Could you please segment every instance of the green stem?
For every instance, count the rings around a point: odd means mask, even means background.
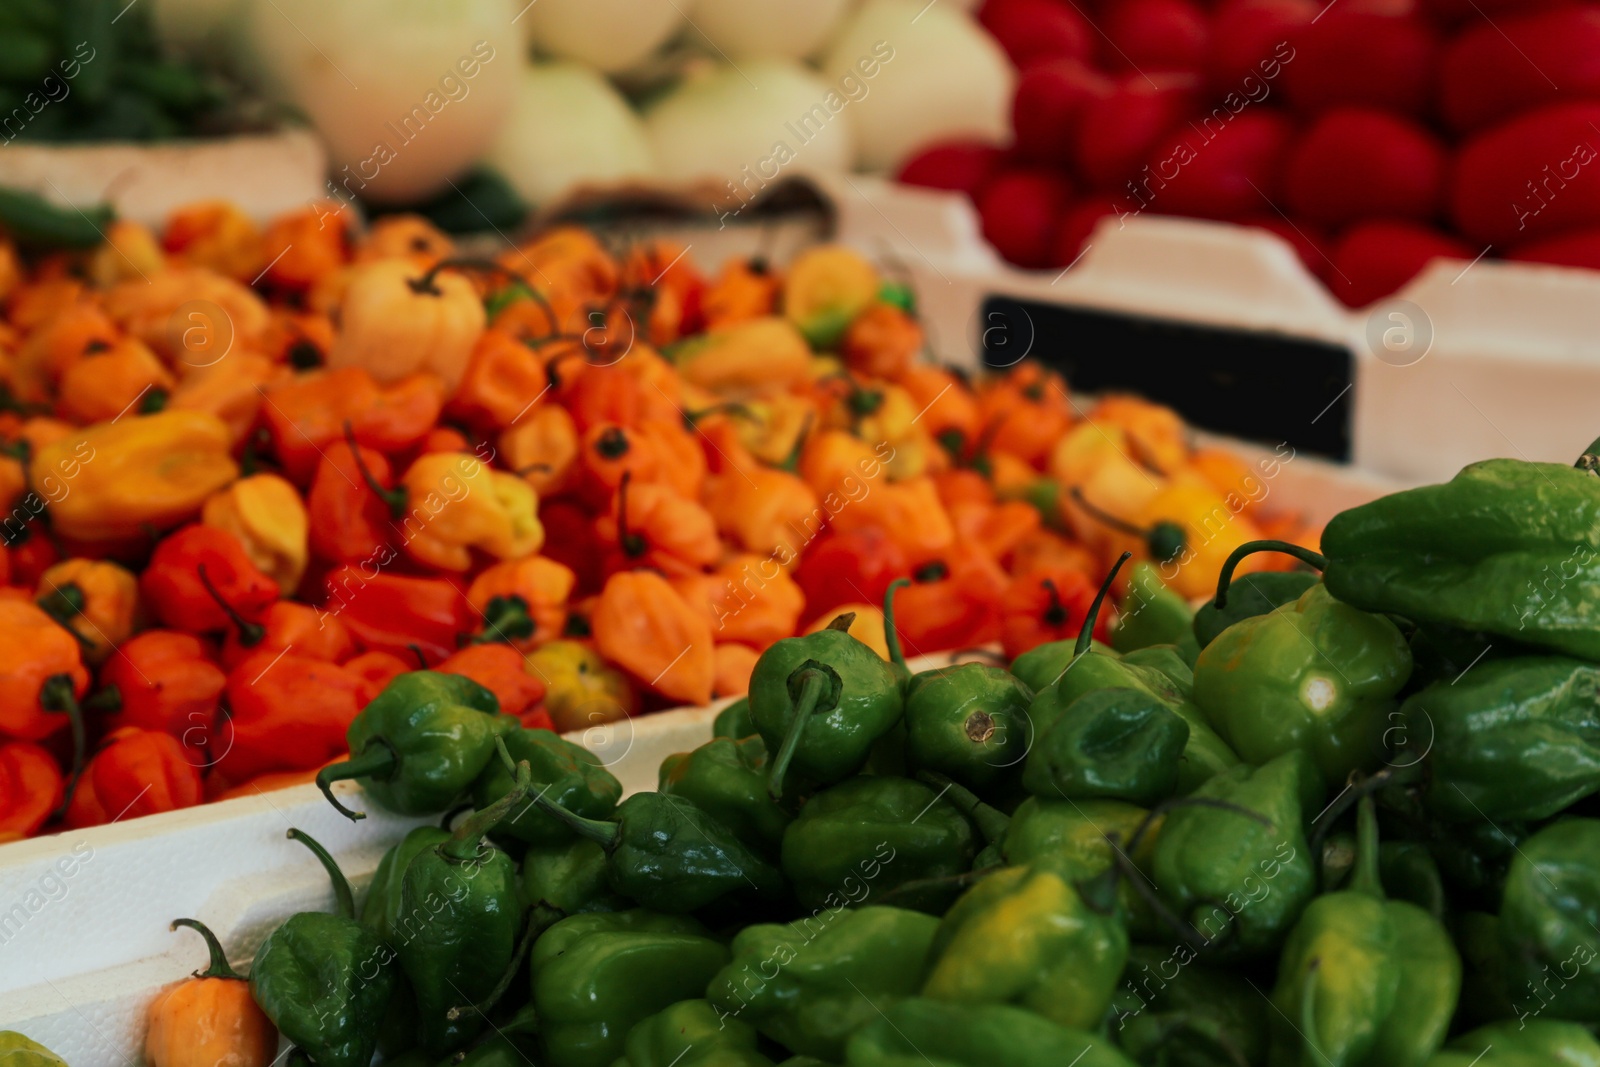
[[[239,612],[221,593],[212,582],[208,576],[205,564],[197,564],[196,572],[201,585],[210,597],[215,601],[237,630],[240,645],[245,648],[250,648],[261,643],[266,637],[266,628],[259,624],[249,622]]]
[[[895,621],[894,598],[899,589],[907,587],[912,583],[909,578],[899,578],[891,582],[885,594],[883,607],[885,643],[892,663],[906,669],[906,661]]]
[[[347,760],[321,768],[316,777],[316,784],[334,808],[350,820],[357,821],[366,818],[365,813],[346,808],[335,796],[332,789],[333,782],[363,778],[388,781],[399,768],[399,758],[391,746],[381,739],[374,739],[365,746],[360,754],[352,754]]]
[[[1381,899],[1385,896],[1379,869],[1379,832],[1374,798],[1370,794],[1362,798],[1358,807],[1357,824],[1357,854],[1349,885],[1349,890],[1367,894]]]
[[[779,469],[790,472],[797,470],[799,462],[811,431],[814,419],[814,414],[807,412],[800,430],[787,456],[778,466]]]
[[[344,422],[344,436],[358,473],[367,486],[388,508],[393,519],[399,519],[405,514],[407,503],[407,495],[404,490],[397,488],[393,489],[385,488],[372,473],[363,457],[350,420]]]
[[[1120,569],[1131,557],[1133,553],[1125,551],[1119,557],[1099,589],[1086,614],[1074,647],[1074,659],[1086,653],[1091,646],[1093,632],[1097,623],[1099,611]]]
[[[536,629],[526,599],[518,595],[492,597],[484,610],[485,625],[482,632],[472,638],[471,644],[508,643],[514,639],[530,639]]]
[[[182,926],[199,932],[207,944],[210,958],[208,967],[203,971],[193,972],[192,977],[202,979],[220,978],[247,981],[245,977],[232,969],[227,960],[225,952],[213,932],[198,920],[187,918],[180,918],[170,923],[169,930],[175,931]]]
[[[598,844],[609,853],[617,847],[621,834],[620,823],[592,819],[580,816],[541,794],[535,796],[533,801],[539,809],[557,819],[580,837]]]
[[[477,1004],[452,1007],[446,1013],[447,1019],[454,1022],[470,1012],[486,1018],[489,1013],[505,994],[522,969],[523,963],[534,940],[557,919],[553,916],[547,916],[543,921],[531,911],[525,921],[524,929],[511,960],[494,988]]]
[[[52,819],[60,817],[66,813],[85,768],[87,749],[86,729],[82,709],[75,693],[72,676],[66,672],[48,677],[40,688],[39,699],[43,711],[64,713],[68,715],[73,743],[73,760],[61,803],[51,815]]]
[[[439,852],[446,860],[459,863],[468,861],[478,856],[483,838],[500,823],[524,806],[533,792],[530,765],[526,760],[516,764],[513,787],[498,800],[467,818],[453,831],[450,839],[440,845]],[[497,739],[497,747],[504,751],[503,740]]]
[[[975,794],[944,774],[930,771],[921,771],[916,776],[918,780],[941,791],[941,796],[949,800],[973,821],[984,838],[986,844],[992,844],[1004,838],[1010,824],[1010,817],[984,801]]]
[[[794,698],[794,715],[788,730],[769,770],[768,781],[769,794],[775,802],[781,799],[785,777],[807,723],[836,681],[838,676],[830,677],[831,669],[810,660],[790,676],[791,694],[795,680],[799,678],[799,693]]]
[[[1220,572],[1214,606],[1219,609],[1224,607],[1234,572],[1241,561],[1248,556],[1261,551],[1275,551],[1289,555],[1320,571],[1325,570],[1328,562],[1324,555],[1289,542],[1273,539],[1266,539],[1247,542],[1233,551],[1226,560]]]
[[[287,838],[297,841],[313,852],[328,874],[336,897],[336,907],[335,912],[339,917],[353,920],[355,916],[354,897],[347,879],[334,859],[322,845],[298,828],[292,828],[286,833]]]

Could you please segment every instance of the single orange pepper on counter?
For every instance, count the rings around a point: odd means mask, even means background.
[[[277,1029],[255,1002],[247,979],[230,968],[221,945],[209,929],[194,919],[182,918],[171,923],[173,931],[185,926],[202,934],[209,952],[208,967],[161,991],[146,1009],[147,1026],[144,1044],[144,1060],[148,1067],[267,1067],[275,1058],[278,1042]]]

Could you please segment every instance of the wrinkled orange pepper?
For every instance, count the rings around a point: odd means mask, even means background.
[[[416,559],[444,570],[465,571],[471,567],[473,549],[500,559],[514,559],[540,550],[545,535],[537,514],[537,499],[530,485],[513,474],[491,469],[471,453],[427,453],[416,459],[401,481],[407,497],[405,514],[399,519],[405,549]]]
[[[559,636],[566,622],[568,603],[576,583],[575,573],[559,562],[539,555],[529,555],[522,558],[496,563],[479,574],[468,588],[467,599],[483,618],[479,641],[503,641],[518,650],[527,651]]]
[[[625,570],[647,566],[670,575],[701,570],[715,562],[722,552],[715,520],[705,508],[664,485],[636,482],[625,472],[609,512],[595,520],[595,533],[608,552],[608,569]]]
[[[548,391],[549,381],[543,364],[523,343],[507,332],[492,327],[482,332],[474,346],[463,377],[447,406],[449,412],[486,431],[500,430],[511,426],[526,414]]]
[[[308,519],[306,507],[299,492],[288,481],[276,475],[263,473],[242,478],[207,499],[201,511],[202,524],[230,532],[237,538],[252,562],[277,584],[280,590],[291,592],[298,586],[308,564]]]
[[[432,375],[418,373],[382,388],[364,369],[348,368],[305,374],[267,390],[262,414],[273,438],[275,454],[291,481],[303,485],[310,477],[324,448],[344,436],[346,422],[351,425],[358,443],[391,454],[417,444],[437,422],[444,402],[444,384]]]
[[[96,666],[104,662],[116,648],[132,636],[140,620],[138,579],[132,572],[113,562],[78,557],[65,560],[50,567],[40,576],[35,593],[39,606],[79,638],[86,663]]]
[[[649,688],[680,704],[702,705],[710,701],[714,688],[715,666],[713,631],[703,612],[689,605],[663,577],[647,571],[616,573],[607,580],[591,618],[597,650],[607,659],[624,669]]]

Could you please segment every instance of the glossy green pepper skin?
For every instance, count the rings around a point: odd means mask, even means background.
[[[922,996],[962,1004],[1014,1004],[1060,1024],[1088,1029],[1098,1025],[1110,1004],[1127,960],[1129,934],[1115,914],[1096,910],[1079,890],[1051,871],[1012,866],[988,875],[965,892],[946,913],[934,939]]]
[[[748,846],[766,856],[775,856],[791,816],[772,799],[767,788],[768,754],[761,737],[752,735],[736,740],[718,737],[694,750],[669,756],[661,763],[658,788],[661,793],[684,797],[725,827]]]
[[[533,1009],[537,1017],[542,1067],[609,1067],[624,1051],[629,1033],[636,1024],[676,1002],[701,996],[708,982],[729,960],[728,948],[706,935],[705,928],[693,919],[636,909],[627,912],[578,914],[554,924],[537,939],[530,955]]]
[[[1164,675],[1176,690],[1184,694],[1192,694],[1193,684],[1193,662],[1182,655],[1175,644],[1150,645],[1131,651],[1122,657],[1123,664],[1154,669]]]
[[[311,849],[327,871],[335,889],[336,913],[302,912],[290,917],[263,941],[254,958],[249,981],[255,1002],[288,1040],[303,1050],[315,1067],[368,1067],[376,1050],[379,1029],[397,984],[393,950],[370,930],[355,920],[351,888],[331,856],[308,836],[294,828],[288,835]]]
[[[399,675],[358,714],[347,729],[350,759],[321,769],[316,782],[336,809],[354,820],[364,817],[342,806],[331,791],[334,781],[357,779],[384,809],[411,816],[442,812],[470,787],[495,754],[495,741],[518,727],[515,718],[500,715],[497,698],[486,688],[463,676],[421,670]]]
[[[389,849],[380,860],[361,908],[360,922],[381,939],[393,945],[409,937],[412,930],[427,918],[426,914],[407,917],[401,910],[401,883],[405,870],[416,856],[449,840],[451,833],[436,826],[415,827],[398,843]]]
[[[1431,768],[1433,783],[1428,793],[1429,808],[1441,818],[1459,822],[1536,820],[1549,817],[1600,789],[1600,665],[1560,656],[1528,656],[1482,662],[1451,681],[1435,683],[1409,697],[1400,708],[1404,732]]]
[[[1008,781],[1015,781],[1033,740],[1029,710],[1034,693],[1011,673],[985,664],[965,663],[924,671],[914,676],[908,685],[904,711],[906,761],[911,769],[937,772],[983,795],[990,795]]]
[[[715,716],[713,723],[713,737],[738,740],[759,734],[750,716],[750,704],[747,697],[741,697],[731,703]]]
[[[871,898],[875,900],[909,882],[950,877],[968,871],[980,846],[971,821],[933,789],[914,780],[858,776],[812,796],[785,832],[781,852],[783,871],[792,884],[801,905],[806,909],[831,908]],[[894,898],[896,904],[918,908],[938,906],[953,894],[932,887],[927,891]]]
[[[1105,1039],[1085,1031],[1061,1026],[1029,1011],[1006,1005],[963,1005],[921,998],[908,998],[888,1007],[881,1016],[856,1032],[849,1041],[845,1063],[850,1067],[1138,1067]]]
[[[441,1055],[459,1048],[484,1029],[495,992],[512,966],[527,911],[516,862],[485,839],[487,834],[528,802],[533,789],[527,764],[520,763],[515,786],[497,802],[465,819],[445,841],[416,854],[399,878],[401,915],[424,917],[404,939],[395,939],[394,950],[417,1001],[417,1041],[424,1050]]]
[[[1460,958],[1448,934],[1431,915],[1411,903],[1386,899],[1379,877],[1377,820],[1374,803],[1369,796],[1361,801],[1357,864],[1348,889],[1322,895],[1308,904],[1285,944],[1271,1001],[1277,1010],[1270,1063],[1276,1067],[1307,1067],[1319,1063],[1340,1067],[1423,1067],[1444,1041],[1458,998],[1462,978]]]
[[[901,675],[870,648],[844,630],[826,629],[804,636],[779,640],[762,653],[752,672],[749,695],[751,719],[773,757],[768,773],[774,798],[782,796],[790,773],[802,787],[823,786],[838,782],[860,770],[871,752],[874,743],[900,723],[903,709]]]
[[[1600,483],[1592,473],[1565,465],[1494,459],[1469,465],[1449,482],[1391,494],[1334,516],[1324,530],[1321,544],[1328,561],[1323,580],[1338,599],[1369,611],[1393,613],[1414,621],[1497,635],[1519,643],[1590,659],[1600,659]]]
[[[1294,603],[1308,590],[1320,580],[1318,575],[1307,571],[1266,571],[1241,575],[1230,582],[1224,608],[1218,608],[1213,600],[1204,604],[1195,612],[1192,628],[1194,638],[1202,650],[1227,628],[1246,619],[1268,614],[1280,606]]]
[[[623,1054],[610,1067],[773,1067],[773,1062],[758,1050],[756,1029],[737,1018],[720,1018],[717,1010],[704,999],[679,1001],[640,1021],[629,1032]]]
[[[1521,1022],[1509,1020],[1488,1025],[1464,1034],[1449,1043],[1448,1049],[1427,1060],[1427,1067],[1600,1067],[1600,1043],[1588,1030],[1576,1024],[1544,1019],[1532,1019]]]
[[[524,854],[521,868],[523,897],[534,910],[547,909],[558,917],[590,912],[606,912],[626,910],[635,906],[610,888],[608,858],[604,849],[594,841],[580,837],[558,845],[530,846]]]
[[[1184,750],[1189,738],[1189,726],[1162,701],[1147,692],[1129,688],[1103,689],[1078,698],[1045,730],[1027,756],[1022,785],[1034,796],[1049,798],[1121,800],[1148,807],[1171,796],[1177,789]]]
[[[1192,794],[1246,809],[1257,816],[1206,806],[1184,806],[1169,812],[1151,851],[1150,875],[1162,895],[1179,910],[1206,944],[1222,942],[1233,955],[1256,955],[1276,949],[1315,892],[1316,862],[1304,835],[1303,826],[1308,797],[1320,808],[1321,788],[1308,792],[1306,783],[1319,777],[1303,753],[1288,753],[1257,769],[1242,765],[1220,775]]]
[[[614,891],[656,911],[678,914],[692,912],[726,896],[751,894],[768,899],[783,896],[783,877],[776,867],[744,844],[732,832],[684,797],[655,792],[640,792],[625,799],[616,809],[614,821],[600,821],[578,817],[543,797],[534,796],[535,804],[563,820],[577,835],[597,843],[607,854],[608,880]]]
[[[603,819],[610,817],[622,796],[621,784],[592,752],[547,730],[516,729],[503,739],[513,762],[528,762],[535,791],[563,807],[586,818]],[[558,844],[572,840],[572,831],[557,819],[530,805],[523,805],[495,828],[495,836],[535,844]],[[479,808],[489,807],[514,787],[512,772],[498,759],[487,766],[473,787],[473,800]]]
[[[529,1037],[521,1035],[491,1034],[489,1037],[464,1052],[459,1059],[452,1057],[439,1067],[527,1067],[536,1048],[536,1043]],[[385,1060],[386,1067],[394,1067],[395,1061]],[[423,1060],[425,1064],[433,1065],[437,1061]]]
[[[1519,1016],[1530,1015],[1589,1023],[1600,1023],[1600,937],[1594,930],[1600,923],[1600,819],[1574,818],[1550,824],[1521,844],[1507,874],[1500,917],[1500,932],[1508,968],[1508,993]]]
[[[733,960],[712,979],[705,993],[721,1018],[746,1023],[792,1051],[835,1063],[843,1057],[848,1036],[895,1001],[918,991],[925,959],[940,922],[932,916],[895,907],[869,906],[858,909],[825,909],[791,924],[754,925],[741,930],[732,943]]]
[[[1107,838],[1114,835],[1123,846],[1133,841],[1142,826],[1149,825],[1130,855],[1137,867],[1147,870],[1163,817],[1152,819],[1145,809],[1119,801],[1107,800],[1066,801],[1029,798],[1020,804],[1012,816],[1000,850],[1007,864],[1053,871],[1071,886],[1104,875],[1113,865],[1113,853]],[[1125,878],[1117,886],[1119,909],[1135,936],[1152,938],[1171,933],[1160,926],[1146,901]]]
[[[1180,941],[1171,947],[1133,946],[1108,1022],[1108,1032],[1129,1055],[1147,1067],[1232,1067],[1263,1062],[1267,1052],[1270,1029],[1268,1003],[1247,979],[1232,972],[1198,963],[1193,948]]]
[[[1207,645],[1196,664],[1194,698],[1209,721],[1245,762],[1260,764],[1295,748],[1309,752],[1327,782],[1342,783],[1352,770],[1379,762],[1395,696],[1408,680],[1412,666],[1409,648],[1394,622],[1334,600],[1323,586],[1313,586],[1292,605],[1236,623]]]
[[[1155,566],[1148,561],[1141,560],[1131,567],[1129,590],[1119,607],[1110,642],[1113,649],[1123,654],[1151,646],[1175,643],[1191,631],[1195,613],[1184,598],[1166,586]]]

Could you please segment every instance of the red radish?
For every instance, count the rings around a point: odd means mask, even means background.
[[[976,141],[951,141],[937,143],[920,150],[902,165],[897,177],[901,183],[943,190],[957,191],[975,197],[1003,163],[1006,153],[996,146]]]
[[[1104,35],[1099,42],[1106,66],[1111,69],[1143,71],[1196,71],[1202,68],[1207,48],[1209,30],[1205,13],[1189,0],[1123,0],[1108,10],[1099,23]]]
[[[1362,307],[1396,291],[1418,274],[1432,259],[1444,257],[1470,261],[1476,253],[1466,245],[1431,228],[1401,221],[1373,220],[1354,226],[1342,236],[1331,251],[1332,263],[1323,278],[1336,296],[1349,307]]]
[[[1121,218],[1125,221],[1136,214],[1137,205],[1123,198],[1108,198],[1103,196],[1088,199],[1072,207],[1063,217],[1055,238],[1053,262],[1060,266],[1071,265],[1085,251],[1093,233],[1103,218]]]
[[[1600,95],[1600,7],[1579,6],[1531,14],[1470,27],[1443,51],[1439,67],[1439,110],[1448,123],[1457,130],[1475,130],[1554,100]]]
[[[1289,243],[1309,272],[1319,278],[1324,276],[1330,262],[1325,252],[1329,244],[1327,237],[1309,220],[1292,221],[1278,214],[1262,214],[1241,217],[1233,221],[1239,224],[1269,231]]]
[[[1020,156],[1034,162],[1064,165],[1071,161],[1077,127],[1087,105],[1110,94],[1113,83],[1101,74],[1075,59],[1055,59],[1036,62],[1021,73],[1013,101],[1012,118],[1016,148]]]
[[[1353,0],[1337,0],[1297,38],[1294,57],[1283,65],[1283,87],[1293,106],[1306,113],[1316,113],[1340,105],[1367,106],[1407,115],[1421,116],[1431,97],[1436,48],[1433,32],[1417,18],[1353,6]]]
[[[1267,209],[1276,196],[1282,158],[1292,135],[1292,126],[1283,116],[1263,107],[1232,114],[1221,108],[1221,120],[1211,116],[1178,129],[1176,135],[1163,139],[1148,161],[1153,178],[1148,199],[1152,210],[1209,218],[1223,218]]]
[[[1067,180],[1055,172],[1033,169],[1007,171],[993,179],[981,194],[978,203],[984,237],[1009,261],[1023,267],[1038,268],[1049,266],[1053,260],[1053,240],[1073,191]]]
[[[1038,59],[1065,58],[1088,60],[1093,50],[1093,39],[1097,36],[1086,20],[1070,5],[1059,0],[987,0],[979,15],[980,22],[996,39],[1019,69]]]
[[[1457,153],[1450,199],[1451,213],[1456,226],[1474,241],[1506,247],[1576,229],[1600,225],[1600,102],[1548,105],[1485,131],[1467,142]]]
[[[1286,209],[1333,228],[1368,218],[1387,217],[1427,220],[1436,214],[1445,177],[1446,157],[1443,147],[1425,129],[1403,118],[1368,109],[1342,108],[1325,113],[1306,131],[1290,153],[1283,172]]]
[[[1124,182],[1143,180],[1136,172],[1161,137],[1176,127],[1191,110],[1197,82],[1195,78],[1178,75],[1159,75],[1149,80],[1137,74],[1127,77],[1105,97],[1088,103],[1077,132],[1076,158],[1078,174],[1089,184],[1122,194]]]
[[[1553,237],[1526,243],[1513,249],[1507,258],[1513,260],[1594,269],[1600,269],[1600,227],[1571,232]]]
[[[1311,0],[1223,0],[1212,14],[1209,50],[1205,67],[1210,87],[1217,93],[1234,93],[1261,100],[1263,91],[1258,85],[1266,85],[1268,94],[1277,92],[1277,80],[1285,68],[1284,59],[1296,55],[1293,45],[1321,8]]]

